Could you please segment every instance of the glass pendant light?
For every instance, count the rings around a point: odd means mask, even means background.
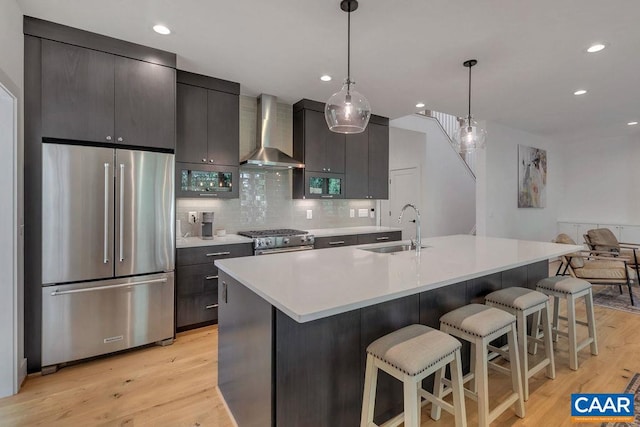
[[[478,148],[480,149],[485,148],[486,131],[480,127],[471,114],[471,67],[475,66],[478,61],[474,59],[464,61],[463,65],[469,68],[468,106],[468,114],[459,130],[458,131],[456,137],[457,148],[459,153],[463,154],[471,152]]]
[[[354,89],[355,82],[350,79],[350,14],[358,8],[358,0],[342,0],[340,4],[341,9],[348,13],[348,40],[347,77],[341,90],[333,94],[326,103],[325,108],[325,117],[328,127],[332,132],[348,134],[360,133],[365,130],[369,120],[371,112],[371,107],[366,97]]]

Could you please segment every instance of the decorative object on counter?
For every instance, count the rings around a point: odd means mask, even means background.
[[[202,229],[201,238],[204,240],[213,240],[213,232],[214,212],[202,212],[202,218],[201,225]]]
[[[464,62],[463,65],[469,69],[468,102],[468,114],[458,132],[456,136],[457,150],[462,154],[474,151],[478,148],[485,148],[486,131],[478,125],[478,123],[472,118],[471,111],[471,67],[475,66],[478,61],[475,59],[471,59]]]
[[[341,90],[333,94],[326,103],[325,108],[325,117],[328,127],[332,132],[348,134],[359,133],[363,132],[366,128],[371,114],[371,108],[369,103],[365,96],[351,88],[356,83],[351,80],[350,71],[350,13],[358,9],[358,0],[342,0],[340,6],[343,11],[347,12],[348,18],[347,76],[344,84]]]
[[[226,230],[224,229],[216,229],[216,236],[218,237],[222,237],[226,236]]]
[[[518,208],[542,208],[546,207],[546,191],[547,169],[547,157],[546,150],[526,146],[522,145],[518,145]]]

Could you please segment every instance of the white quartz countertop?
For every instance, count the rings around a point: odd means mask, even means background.
[[[368,234],[373,233],[378,233],[398,231],[402,231],[402,228],[377,226],[356,226],[354,227],[324,228],[322,229],[312,229],[306,230],[310,234],[314,235],[316,237],[329,237],[343,235]]]
[[[399,242],[344,247],[230,259],[218,260],[214,263],[222,270],[298,322],[306,322],[391,300],[559,256],[581,249],[581,246],[466,235],[456,235],[423,239],[422,244],[432,246],[422,250],[419,257],[413,251],[384,254],[369,252],[360,248],[395,245]]]
[[[198,237],[176,238],[176,249],[185,248],[198,247],[222,245],[245,243],[253,243],[252,239],[234,234],[229,234],[220,237],[216,236],[211,240],[205,240]]]

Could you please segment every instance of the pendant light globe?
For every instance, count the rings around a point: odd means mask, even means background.
[[[470,153],[478,149],[482,149],[486,147],[486,131],[478,125],[471,115],[471,68],[476,65],[478,61],[474,59],[464,61],[463,65],[469,69],[468,103],[468,114],[464,120],[456,135],[456,143],[458,152],[462,154]]]
[[[332,132],[348,134],[360,133],[365,130],[370,118],[371,112],[371,108],[369,103],[365,96],[353,89],[355,83],[347,81],[339,92],[334,93],[325,104],[325,117],[328,127]]]
[[[326,103],[325,108],[325,119],[330,130],[337,133],[350,134],[361,133],[366,129],[371,113],[371,107],[366,97],[354,89],[355,82],[350,79],[350,14],[358,8],[358,0],[342,0],[339,7],[348,14],[348,32],[347,55],[347,77],[341,90],[333,94]]]

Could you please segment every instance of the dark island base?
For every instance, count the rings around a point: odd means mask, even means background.
[[[543,261],[429,291],[306,323],[298,323],[272,306],[247,288],[220,270],[219,347],[218,377],[219,387],[239,427],[339,426],[350,427],[359,425],[365,365],[365,348],[375,339],[407,325],[418,322],[435,328],[439,328],[439,318],[447,312],[472,302],[482,303],[485,295],[493,291],[512,286],[534,287],[539,280],[548,276],[548,261]],[[376,423],[381,423],[403,410],[401,383],[380,371],[376,401]],[[469,347],[466,343],[463,347],[463,371],[469,372]],[[431,389],[432,378],[426,378],[424,388]]]

